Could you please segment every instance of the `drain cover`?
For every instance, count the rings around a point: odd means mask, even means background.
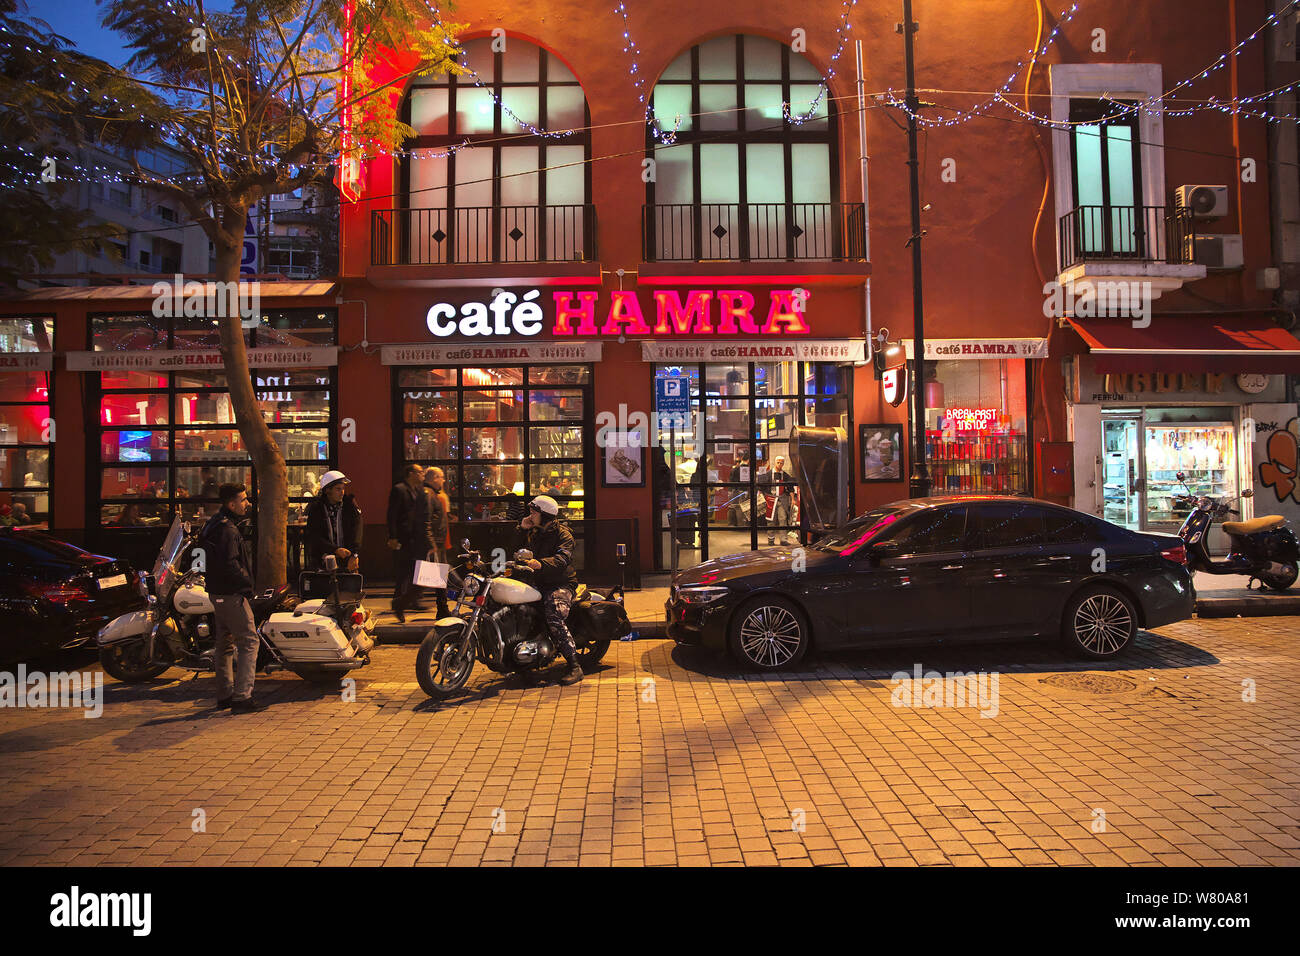
[[[1118,676],[1087,673],[1058,674],[1042,679],[1042,683],[1058,688],[1101,695],[1122,693],[1134,690],[1137,685],[1132,681]]]

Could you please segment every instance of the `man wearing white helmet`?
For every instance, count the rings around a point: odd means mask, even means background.
[[[309,569],[323,570],[325,554],[333,554],[341,567],[353,573],[359,569],[359,553],[363,526],[361,513],[353,495],[347,493],[346,488],[350,481],[341,471],[331,470],[321,476],[320,490],[308,505],[306,511],[305,543],[307,552],[307,565]]]
[[[573,565],[574,539],[565,522],[559,518],[559,506],[553,498],[540,494],[528,504],[528,513],[520,523],[528,533],[527,546],[533,553],[533,559],[526,563],[535,572],[538,589],[542,592],[545,617],[551,637],[569,666],[559,683],[570,685],[582,680],[584,675],[578,659],[575,642],[567,626],[567,618],[576,593],[577,577]]]

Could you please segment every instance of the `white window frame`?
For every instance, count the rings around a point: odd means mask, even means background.
[[[1158,99],[1163,93],[1161,64],[1057,64],[1049,68],[1051,94],[1051,119],[1056,123],[1069,123],[1071,99],[1096,99],[1106,96],[1116,99]],[[1166,206],[1163,114],[1138,111],[1142,189],[1141,204],[1147,206]],[[1057,220],[1074,208],[1071,136],[1071,129],[1055,126],[1052,130],[1053,171]]]

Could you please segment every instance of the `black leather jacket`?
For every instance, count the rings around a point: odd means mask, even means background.
[[[553,590],[559,588],[576,588],[578,581],[573,564],[575,541],[571,532],[563,521],[557,518],[544,525],[528,531],[526,547],[533,552],[534,559],[540,562],[541,568],[536,574],[537,585],[544,590]]]
[[[205,551],[205,582],[207,592],[212,595],[240,595],[251,598],[254,592],[252,573],[247,543],[238,527],[243,521],[224,506],[208,520],[199,536],[198,543]]]
[[[342,540],[335,541],[329,519],[329,507],[322,492],[307,505],[304,535],[308,566],[314,569],[323,569],[323,559],[326,554],[332,554],[339,548],[344,548],[355,554],[360,553],[363,525],[361,512],[352,494],[346,494],[340,503],[342,532]]]

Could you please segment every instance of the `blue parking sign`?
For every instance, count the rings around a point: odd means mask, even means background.
[[[690,418],[690,392],[689,379],[685,377],[671,377],[655,379],[655,406],[660,428],[676,427],[683,429],[689,428]]]

